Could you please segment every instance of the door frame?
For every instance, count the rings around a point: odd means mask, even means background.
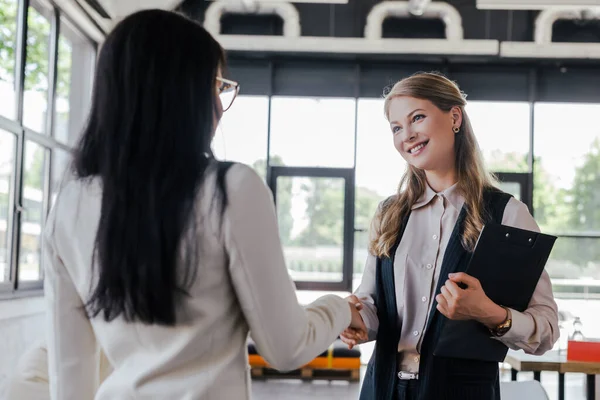
[[[303,290],[343,291],[352,292],[354,240],[354,216],[355,174],[353,168],[338,168],[304,167],[269,166],[267,172],[267,183],[273,194],[275,205],[277,207],[277,177],[284,177],[330,178],[339,178],[344,179],[344,203],[342,273],[342,281],[294,281],[297,289]]]
[[[497,177],[499,181],[507,183],[512,182],[518,183],[521,189],[520,194],[521,200],[528,208],[531,214],[533,215],[533,207],[532,188],[533,190],[532,173],[500,172],[493,174]]]

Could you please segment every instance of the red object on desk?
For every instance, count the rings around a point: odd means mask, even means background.
[[[600,362],[600,340],[596,341],[569,341],[567,351],[567,360],[570,361],[596,362]]]

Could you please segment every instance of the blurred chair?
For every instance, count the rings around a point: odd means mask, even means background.
[[[501,400],[521,400],[525,399],[530,400],[550,400],[545,390],[538,381],[522,381],[520,382],[501,382],[500,384]]]

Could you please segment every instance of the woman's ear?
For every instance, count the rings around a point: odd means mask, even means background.
[[[450,111],[450,113],[452,117],[453,123],[453,127],[460,128],[462,125],[463,113],[461,108],[457,106],[454,106]]]

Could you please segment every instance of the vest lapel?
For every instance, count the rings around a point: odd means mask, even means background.
[[[361,399],[390,399],[394,397],[397,356],[397,348],[400,337],[401,329],[399,322],[396,300],[396,296],[394,272],[394,265],[395,253],[408,223],[410,213],[403,219],[396,242],[390,252],[390,257],[378,258],[376,274],[376,301],[378,309],[378,316],[380,323],[377,335],[377,343],[375,349],[375,363],[369,376],[373,376],[372,385],[372,392],[367,388],[363,387],[365,395],[361,390]],[[372,393],[374,397],[368,397],[368,393]]]

